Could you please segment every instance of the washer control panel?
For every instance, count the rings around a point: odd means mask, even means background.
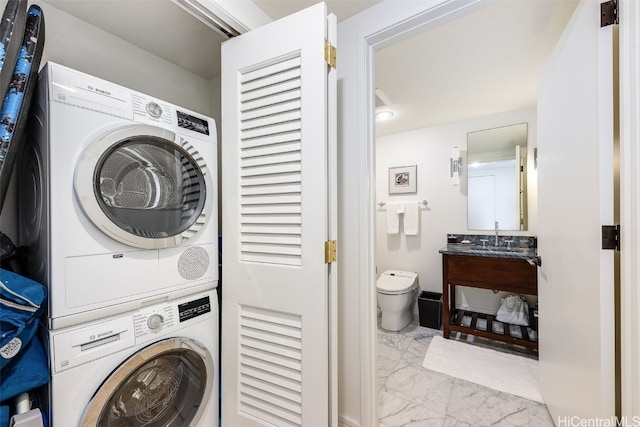
[[[203,297],[186,302],[178,305],[179,319],[180,323],[205,314],[211,312],[211,303],[209,295]]]
[[[136,312],[133,316],[134,320],[135,333],[136,337],[140,337],[149,334],[157,333],[166,328],[173,326],[175,322],[174,317],[173,306],[169,305],[159,306],[153,308]]]
[[[152,101],[146,104],[146,110],[149,114],[151,116],[154,118],[159,118],[162,116],[163,110],[161,106],[157,103]]]
[[[154,330],[159,330],[163,327],[164,323],[164,318],[162,315],[158,314],[152,314],[147,320],[147,325],[149,329]]]
[[[217,293],[215,289],[167,302],[159,303],[142,308],[134,312],[65,329],[49,331],[48,336],[51,346],[53,372],[61,372],[137,345],[173,335],[180,335],[180,330],[218,315]]]
[[[215,292],[205,293],[184,298],[167,303],[158,304],[141,309],[133,313],[134,330],[136,339],[152,338],[156,334],[161,333],[166,334],[183,327],[192,322],[198,322],[203,319],[204,314],[209,316],[217,313],[217,299]],[[215,302],[216,306],[212,306]]]

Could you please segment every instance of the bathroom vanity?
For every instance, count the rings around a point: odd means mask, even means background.
[[[538,347],[537,338],[526,326],[512,325],[497,321],[493,315],[462,309],[456,309],[455,294],[456,286],[461,286],[500,291],[521,295],[537,295],[537,277],[536,264],[540,262],[533,248],[516,248],[501,246],[494,247],[454,244],[441,249],[443,264],[443,336],[448,339],[451,331],[455,331],[524,346],[534,350]]]

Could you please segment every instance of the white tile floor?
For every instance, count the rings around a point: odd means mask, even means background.
[[[404,329],[396,333],[388,332],[378,328],[378,410],[380,427],[402,426],[407,427],[472,426],[527,426],[542,427],[555,425],[545,405],[494,390],[428,370],[422,367],[424,357],[433,336],[443,334],[438,330],[430,329],[419,326],[417,316],[412,323]],[[513,353],[520,353],[528,357],[535,357],[523,349],[462,334],[457,339],[474,341],[469,345],[481,345]]]

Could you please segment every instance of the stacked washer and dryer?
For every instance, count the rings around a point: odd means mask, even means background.
[[[42,69],[32,109],[27,143],[19,163],[20,244],[28,247],[28,275],[48,287],[47,333],[52,381],[49,385],[48,409],[51,427],[86,426],[213,426],[218,424],[218,308],[216,288],[218,283],[217,206],[217,147],[215,123],[213,119],[57,64],[49,63]]]

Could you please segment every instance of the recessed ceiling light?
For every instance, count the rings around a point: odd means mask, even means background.
[[[388,111],[381,111],[376,114],[376,120],[382,121],[390,119],[394,115],[392,112]]]

